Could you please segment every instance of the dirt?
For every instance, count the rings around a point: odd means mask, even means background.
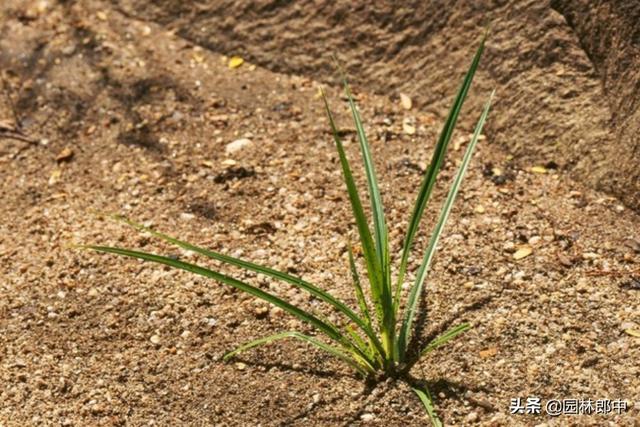
[[[249,352],[226,364],[220,356],[245,341],[279,331],[308,328],[283,313],[219,284],[157,266],[73,249],[75,243],[115,244],[194,260],[198,259],[107,219],[103,213],[119,213],[195,243],[300,275],[355,305],[346,258],[346,236],[355,237],[345,189],[317,92],[320,80],[327,81],[329,65],[305,43],[315,32],[328,50],[348,34],[344,22],[371,14],[384,18],[389,10],[363,9],[360,14],[310,8],[308,4],[265,3],[263,10],[246,9],[245,31],[234,30],[243,3],[195,6],[189,15],[179,3],[131,4],[87,0],[83,2],[16,1],[0,5],[0,60],[4,88],[0,108],[0,217],[0,425],[218,425],[222,426],[339,425],[419,426],[428,424],[422,405],[403,382],[390,380],[378,385],[365,384],[343,365],[301,343],[286,341]],[[603,60],[597,72],[565,20],[545,3],[521,1],[443,8],[435,2],[414,9],[396,8],[388,26],[437,14],[447,25],[432,25],[396,52],[388,39],[362,39],[383,51],[373,62],[367,49],[341,52],[351,74],[377,163],[395,254],[399,251],[411,204],[459,77],[475,46],[455,42],[480,27],[480,11],[495,17],[493,35],[472,95],[416,246],[421,249],[458,164],[479,105],[497,80],[500,95],[442,240],[427,285],[423,340],[466,320],[475,326],[470,332],[416,364],[411,374],[429,384],[446,425],[636,425],[640,415],[640,339],[627,332],[640,329],[640,216],[623,203],[632,199],[610,186],[604,194],[580,176],[582,168],[598,173],[610,158],[592,149],[618,132],[631,132],[634,118],[631,103],[619,108],[615,122],[605,118],[614,107],[599,101],[603,93],[619,94],[616,84],[601,86],[601,76],[618,73],[614,59]],[[509,414],[511,397],[625,399],[630,408],[622,414],[550,417]],[[280,283],[221,268],[310,309],[321,309],[316,301]],[[251,37],[267,37],[283,19],[277,9],[291,11],[288,26],[307,20],[309,33],[260,46]],[[357,165],[357,145],[338,86],[327,87],[343,129],[352,161]],[[423,63],[426,77],[413,79],[421,49],[431,49],[447,66]],[[229,34],[213,43],[206,32],[225,15]],[[322,31],[325,16],[338,16],[335,37]],[[226,56],[242,53],[247,61],[240,68],[229,69]],[[397,99],[400,89],[414,98],[414,107],[406,111]],[[573,19],[578,34],[600,23]],[[575,95],[556,103],[561,81]],[[228,144],[246,137],[251,143],[230,154]],[[533,253],[516,261],[514,251],[528,244]],[[307,46],[308,62],[295,58],[296,46]],[[414,136],[403,131],[405,117],[417,124]],[[559,143],[532,147],[546,133]],[[228,45],[244,33],[244,52]],[[540,34],[532,41],[541,49],[525,48],[526,35]],[[522,61],[506,60],[503,51],[522,54]],[[545,173],[531,172],[538,163],[546,164]]]
[[[471,48],[486,28],[491,28],[487,51],[476,83],[485,91],[497,89],[496,117],[487,127],[488,135],[515,157],[521,166],[555,161],[573,177],[615,195],[636,210],[640,209],[640,150],[638,105],[640,74],[638,26],[640,3],[626,0],[554,0],[414,1],[397,2],[379,1],[372,5],[342,1],[231,1],[201,2],[196,6],[177,1],[117,0],[117,4],[127,13],[138,18],[162,23],[187,39],[218,52],[239,54],[274,71],[308,75],[329,83],[335,75],[331,54],[336,53],[357,83],[373,92],[395,97],[401,92],[411,95],[420,107],[440,113],[446,110],[455,91],[458,76],[466,69]],[[482,102],[482,95],[470,101],[468,124],[475,119]]]

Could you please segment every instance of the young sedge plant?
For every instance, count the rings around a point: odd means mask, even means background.
[[[322,96],[341,166],[362,250],[370,298],[370,303],[366,298],[353,250],[349,243],[348,256],[358,310],[354,310],[328,292],[298,277],[267,267],[202,248],[159,232],[121,217],[116,218],[141,231],[148,233],[173,245],[223,263],[267,276],[302,289],[325,303],[344,316],[347,321],[340,325],[289,303],[278,296],[224,274],[202,266],[159,255],[116,247],[89,245],[82,248],[149,261],[188,271],[233,287],[276,306],[310,325],[323,336],[324,340],[296,331],[288,331],[265,337],[244,344],[224,356],[225,360],[252,348],[286,338],[294,338],[305,342],[342,360],[363,377],[378,379],[385,377],[408,378],[407,372],[419,358],[449,341],[470,328],[469,324],[463,323],[447,331],[432,341],[417,353],[418,357],[409,357],[419,349],[409,348],[419,301],[423,294],[424,283],[439,240],[487,117],[493,93],[485,105],[439,215],[406,301],[401,312],[402,285],[407,271],[409,257],[416,234],[439,173],[461,109],[470,87],[484,48],[486,35],[477,50],[449,113],[422,181],[404,240],[397,278],[392,279],[388,231],[374,164],[362,121],[344,76],[344,88],[356,128],[359,145],[363,160],[373,221],[372,234],[344,147],[324,92]],[[435,412],[433,402],[428,389],[410,382],[410,384],[424,406],[432,423],[437,426],[442,424]]]

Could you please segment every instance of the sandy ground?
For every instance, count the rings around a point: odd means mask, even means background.
[[[313,79],[271,72],[247,63],[230,70],[225,57],[201,48],[153,24],[130,19],[97,2],[88,7],[58,6],[45,12],[30,3],[16,16],[3,11],[5,95],[0,113],[4,128],[0,149],[0,384],[0,424],[4,426],[45,425],[211,425],[224,426],[427,425],[423,407],[404,383],[391,381],[369,387],[338,362],[298,342],[281,342],[245,354],[232,363],[223,363],[220,356],[244,341],[291,328],[309,329],[281,312],[221,285],[154,265],[71,249],[71,243],[115,244],[193,259],[187,254],[103,218],[99,212],[120,213],[189,241],[301,275],[354,305],[346,258],[346,236],[355,234],[335,152]],[[640,415],[640,338],[632,334],[640,329],[640,217],[609,196],[583,187],[549,164],[543,174],[518,166],[490,137],[481,141],[440,246],[427,286],[425,339],[465,320],[475,325],[468,334],[417,363],[411,374],[429,383],[444,422],[451,425],[636,425]],[[396,99],[369,94],[357,81],[352,82],[367,126],[382,185],[394,250],[398,251],[420,178],[446,111],[405,110]],[[508,414],[511,397],[624,399],[630,408],[622,414],[550,417]],[[459,129],[416,247],[423,248],[437,209],[460,160],[470,129]],[[298,291],[266,279],[225,270],[308,308],[330,313]],[[337,87],[328,90],[348,141],[355,137]],[[252,142],[237,152],[227,153],[226,146],[243,137]],[[416,124],[416,134],[408,135],[401,125],[406,117]],[[525,245],[533,252],[517,261],[513,253]],[[357,166],[357,144],[350,143],[348,153]]]

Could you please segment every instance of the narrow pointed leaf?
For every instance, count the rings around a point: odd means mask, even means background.
[[[381,303],[383,307],[381,326],[382,340],[386,350],[391,356],[395,358],[395,313],[393,309],[393,298],[390,271],[388,237],[383,206],[376,174],[370,148],[359,112],[352,95],[346,77],[343,72],[343,82],[355,125],[364,163],[373,216],[375,241],[377,258],[380,262],[381,280]]]
[[[363,290],[362,289],[360,279],[355,262],[351,245],[349,243],[348,247],[348,251],[350,267],[351,272],[356,296],[361,313],[365,321],[369,326],[372,329],[371,317],[370,316]]]
[[[346,78],[343,73],[343,81],[345,93],[347,97],[354,121],[364,163],[374,221],[374,231],[377,255],[381,263],[381,268],[384,272],[386,266],[384,262],[384,251],[388,252],[388,243],[386,238],[387,232],[382,201],[377,178],[369,144],[359,112],[354,100]]]
[[[383,322],[382,293],[382,277],[381,264],[378,258],[375,247],[358,192],[341,139],[339,135],[324,92],[322,92],[326,112],[328,116],[334,139],[339,156],[348,193],[359,234],[368,275],[371,288],[371,293],[379,323]]]
[[[416,393],[426,410],[430,419],[432,426],[437,427],[444,427],[436,412],[433,403],[431,396],[427,388],[423,390],[420,388],[412,386],[413,391]]]
[[[471,324],[465,323],[450,329],[430,342],[421,352],[420,355],[422,356],[439,347],[445,344],[449,341],[453,339],[458,335],[463,333],[471,328]]]
[[[338,358],[346,363],[364,376],[366,376],[370,373],[374,372],[370,366],[363,366],[357,363],[353,358],[336,348],[316,339],[316,338],[294,331],[288,331],[257,339],[244,344],[232,351],[227,353],[223,356],[223,360],[226,361],[238,354],[245,351],[258,346],[268,344],[275,341],[288,338],[295,338],[307,342],[320,349]]]
[[[382,366],[382,360],[370,343],[368,345],[359,334],[350,325],[346,325],[347,332],[358,351],[359,352],[352,352],[355,359],[362,364],[367,364],[373,367],[374,370]],[[361,357],[364,361],[360,361]]]
[[[374,358],[370,356],[366,349],[363,349],[353,340],[351,334],[347,333],[348,334],[343,334],[344,338],[340,343],[345,350],[352,354],[355,359],[359,362],[362,361],[362,364],[375,364]],[[325,323],[342,332],[342,329],[339,328],[322,313],[313,310],[312,314]],[[349,323],[345,327],[348,332],[353,329]]]
[[[472,138],[465,152],[462,162],[442,208],[439,218],[433,231],[425,254],[422,262],[419,268],[415,282],[411,289],[408,299],[405,313],[399,336],[399,350],[403,356],[406,350],[411,332],[412,324],[423,287],[426,276],[431,264],[440,237],[452,208],[455,199],[465,173],[468,167],[475,147],[487,117],[493,96],[493,91],[485,106],[483,112],[477,124]]]
[[[312,295],[334,307],[358,325],[369,338],[376,342],[377,338],[373,329],[370,321],[365,321],[355,313],[350,308],[327,292],[302,279],[277,270],[209,250],[172,237],[130,220],[121,216],[113,216],[116,220],[121,221],[143,232],[147,232],[154,236],[184,249],[190,251],[203,255],[209,258],[265,275],[285,282],[300,288],[308,292]],[[382,345],[378,341],[378,346]]]
[[[401,289],[406,271],[409,258],[413,242],[426,206],[431,194],[442,164],[460,112],[470,87],[484,49],[486,34],[482,40],[449,113],[439,137],[429,166],[426,171],[418,194],[412,215],[410,219],[402,250],[402,255],[395,292],[394,301],[395,312],[398,309]]]
[[[113,247],[88,245],[90,246],[81,246],[81,248],[91,249],[99,252],[110,253],[144,260],[166,265],[175,268],[191,272],[205,277],[210,278],[245,292],[281,308],[287,312],[310,324],[325,334],[330,338],[340,343],[344,343],[346,339],[335,327],[324,322],[313,315],[281,299],[258,288],[217,272],[208,269],[197,265],[188,263],[159,255]]]

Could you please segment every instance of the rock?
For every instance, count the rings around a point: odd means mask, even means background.
[[[63,172],[59,169],[54,169],[51,173],[50,177],[48,181],[48,185],[55,185],[58,181],[59,183],[62,173]]]
[[[360,416],[360,418],[361,420],[367,422],[372,421],[375,419],[375,415],[370,413],[365,413]]]
[[[20,367],[18,368],[26,367],[26,363],[21,359],[15,359],[15,360],[12,366],[15,367]]]
[[[185,221],[189,221],[194,219],[195,217],[195,215],[191,213],[186,212],[182,212],[180,215],[180,219]]]
[[[639,326],[632,322],[623,322],[620,327],[623,331],[629,329],[635,329]]]
[[[102,404],[98,403],[94,403],[96,404],[92,405],[90,410],[93,415],[98,415],[103,413],[104,411],[105,413],[105,408]]]
[[[411,98],[407,95],[403,93],[400,93],[400,102],[402,106],[405,110],[410,110],[412,107],[412,102]]]
[[[246,138],[241,138],[243,139],[238,139],[226,145],[225,152],[228,154],[232,154],[237,152],[252,145],[252,141]]]
[[[521,246],[513,255],[514,260],[519,260],[531,255],[533,249],[529,246]]]
[[[640,240],[634,239],[627,239],[624,244],[635,252],[638,253],[640,253]]]
[[[474,412],[469,413],[466,418],[467,421],[470,422],[474,422],[478,420],[479,418],[479,417],[478,413],[474,411]]]
[[[245,370],[247,365],[246,364],[241,362],[237,362],[235,365],[238,370],[243,371]]]
[[[154,335],[150,337],[150,340],[152,343],[157,345],[161,343],[161,339],[160,336],[156,335]]]
[[[566,255],[561,253],[557,253],[557,258],[560,264],[565,267],[571,267],[574,263],[573,259],[570,257]]]
[[[254,312],[255,317],[259,319],[262,319],[266,317],[269,313],[269,308],[265,306],[257,306],[259,307],[255,307]]]
[[[228,66],[230,69],[234,69],[239,67],[244,63],[244,59],[238,56],[233,56],[229,59]]]
[[[490,358],[494,356],[498,353],[498,351],[497,347],[491,347],[484,350],[482,350],[479,352],[479,356],[484,359]]]
[[[515,245],[513,242],[509,241],[504,243],[503,248],[504,251],[512,253],[516,251]]]
[[[533,246],[534,245],[538,244],[540,242],[541,238],[540,236],[533,236],[529,238],[528,243]]]
[[[513,279],[518,280],[524,280],[526,276],[526,273],[523,271],[518,271],[513,274]]]
[[[416,132],[416,128],[414,124],[414,120],[408,117],[403,120],[402,125],[403,130],[405,134],[410,135],[414,135]]]
[[[547,169],[543,166],[534,166],[530,168],[530,170],[532,173],[543,174],[547,173]]]

